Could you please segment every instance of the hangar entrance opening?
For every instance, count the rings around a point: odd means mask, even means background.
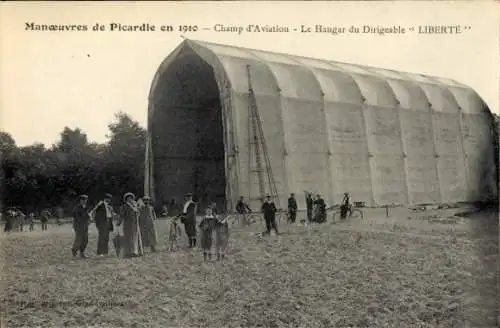
[[[203,210],[211,201],[216,201],[218,210],[226,209],[226,185],[224,131],[222,121],[222,113],[219,90],[212,67],[190,49],[185,47],[159,79],[157,87],[152,95],[154,110],[153,120],[150,124],[152,142],[154,170],[153,174],[155,199],[158,205],[167,204],[174,197],[178,203],[182,203],[184,194],[191,192]]]

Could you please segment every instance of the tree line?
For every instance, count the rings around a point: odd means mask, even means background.
[[[60,207],[67,213],[71,210],[79,194],[87,194],[91,200],[100,200],[106,192],[112,194],[117,202],[125,192],[132,192],[137,195],[142,195],[144,180],[144,165],[146,130],[125,113],[119,112],[108,126],[109,132],[106,143],[93,143],[88,141],[87,136],[81,129],[64,128],[58,141],[50,147],[37,143],[19,148],[10,134],[0,131],[0,154],[2,169],[0,185],[2,189],[2,210],[15,206],[25,213],[38,213],[42,210]]]

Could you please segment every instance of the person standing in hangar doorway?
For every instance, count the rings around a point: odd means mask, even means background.
[[[251,212],[251,210],[248,205],[244,200],[244,198],[242,195],[236,205],[236,212],[241,215],[241,216],[243,220],[243,225],[248,225],[247,214]]]
[[[197,206],[193,199],[193,194],[189,193],[185,195],[185,203],[182,212],[181,216],[181,220],[184,225],[186,234],[189,240],[189,248],[193,248],[196,247],[196,212]]]

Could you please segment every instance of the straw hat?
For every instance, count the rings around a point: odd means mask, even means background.
[[[126,199],[130,197],[131,197],[135,199],[135,195],[132,193],[129,192],[127,193],[123,196],[124,201],[128,200]]]

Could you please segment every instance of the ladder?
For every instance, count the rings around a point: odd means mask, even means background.
[[[251,80],[250,65],[246,65],[247,73],[249,93],[248,124],[248,150],[249,154],[248,161],[249,168],[248,169],[248,178],[249,202],[253,199],[251,193],[252,189],[252,181],[253,174],[257,174],[259,188],[260,200],[263,201],[266,195],[266,190],[265,186],[267,177],[269,189],[269,193],[277,208],[281,208],[280,206],[276,182],[273,175],[269,156],[258,109],[254,92],[252,86]],[[264,160],[262,164],[261,150]],[[255,167],[252,166],[253,162],[255,158]]]

